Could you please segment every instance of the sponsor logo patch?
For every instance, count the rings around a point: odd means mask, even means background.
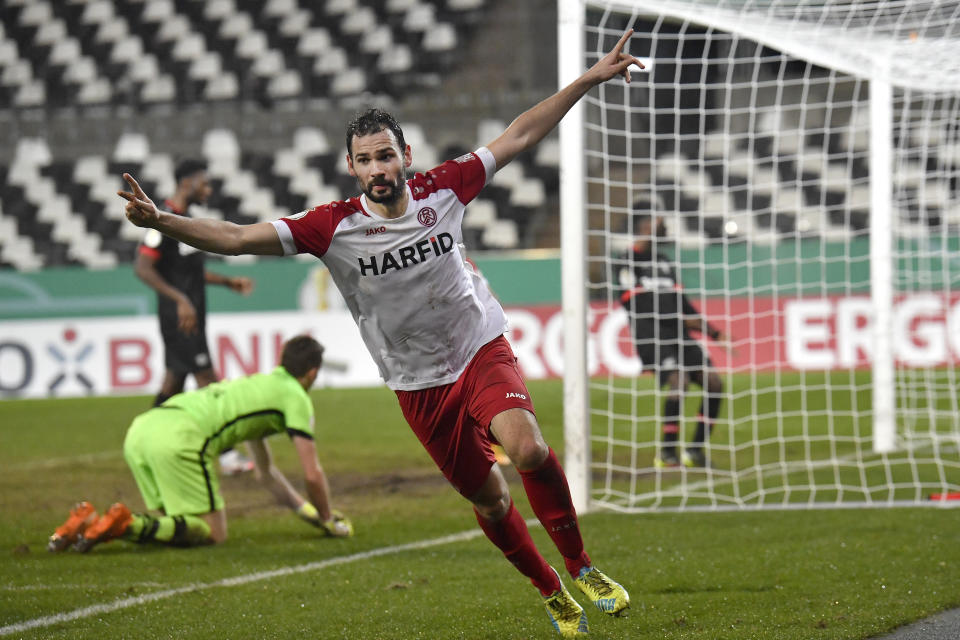
[[[514,392],[508,392],[505,397],[506,399],[515,398],[525,400],[527,399],[526,395]]]

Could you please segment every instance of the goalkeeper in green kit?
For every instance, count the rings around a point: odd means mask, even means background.
[[[313,338],[300,335],[284,343],[280,364],[271,372],[215,383],[198,390],[178,394],[135,418],[125,437],[124,454],[147,508],[161,515],[133,514],[125,504],[115,503],[101,516],[89,502],[79,502],[71,511],[69,519],[51,535],[47,549],[58,552],[71,547],[85,553],[97,544],[118,538],[134,542],[186,546],[221,543],[227,538],[227,522],[215,468],[219,452],[243,441],[249,442],[261,481],[280,503],[293,509],[299,517],[334,537],[349,537],[353,532],[351,521],[331,507],[327,479],[317,459],[314,437],[314,411],[307,390],[311,387],[322,364],[323,347]],[[294,442],[304,474],[308,500],[304,500],[274,464],[264,438],[285,431]]]

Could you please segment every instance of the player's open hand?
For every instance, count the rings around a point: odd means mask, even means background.
[[[159,212],[153,201],[145,194],[135,179],[128,173],[124,173],[123,178],[130,185],[131,192],[117,191],[118,195],[128,201],[125,207],[126,216],[135,226],[153,228],[159,220]]]
[[[646,68],[640,60],[624,52],[625,45],[634,32],[633,29],[628,29],[619,40],[612,50],[597,62],[588,72],[597,84],[604,82],[618,75],[622,76],[628,84],[631,79],[629,67],[634,64],[640,69]]]

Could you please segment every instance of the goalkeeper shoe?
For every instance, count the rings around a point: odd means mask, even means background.
[[[230,449],[221,453],[219,457],[219,465],[222,473],[227,476],[240,474],[252,471],[255,467],[255,463],[235,449]]]
[[[123,503],[114,503],[93,525],[89,526],[79,538],[74,548],[78,551],[85,553],[98,544],[120,537],[129,527],[133,521],[132,513]]]
[[[47,547],[48,551],[53,552],[62,551],[75,543],[83,532],[98,519],[98,514],[95,508],[89,502],[83,501],[76,504],[71,510],[68,519],[50,536]]]
[[[658,456],[654,458],[654,466],[657,468],[670,468],[680,466],[681,462],[675,447],[664,447],[660,452]]]
[[[610,615],[617,616],[624,615],[625,611],[629,606],[629,596],[627,592],[622,586],[611,579],[594,567],[583,567],[575,581],[580,590],[602,611]]]
[[[684,466],[692,468],[697,467],[703,468],[708,466],[707,464],[705,452],[702,446],[695,447],[690,447],[683,452],[682,459]]]
[[[572,638],[588,634],[588,624],[586,615],[583,609],[560,582],[559,590],[544,598],[544,604],[554,628],[565,638]]]

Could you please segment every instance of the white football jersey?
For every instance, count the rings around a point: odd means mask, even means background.
[[[466,204],[476,197],[497,169],[493,154],[484,147],[407,180],[408,208],[399,218],[386,219],[370,211],[365,195],[324,205],[273,222],[286,254],[309,253],[323,260],[352,313],[365,343],[388,387],[395,390],[416,390],[455,382],[480,347],[506,331],[506,314],[483,280],[464,259],[461,228]]]

